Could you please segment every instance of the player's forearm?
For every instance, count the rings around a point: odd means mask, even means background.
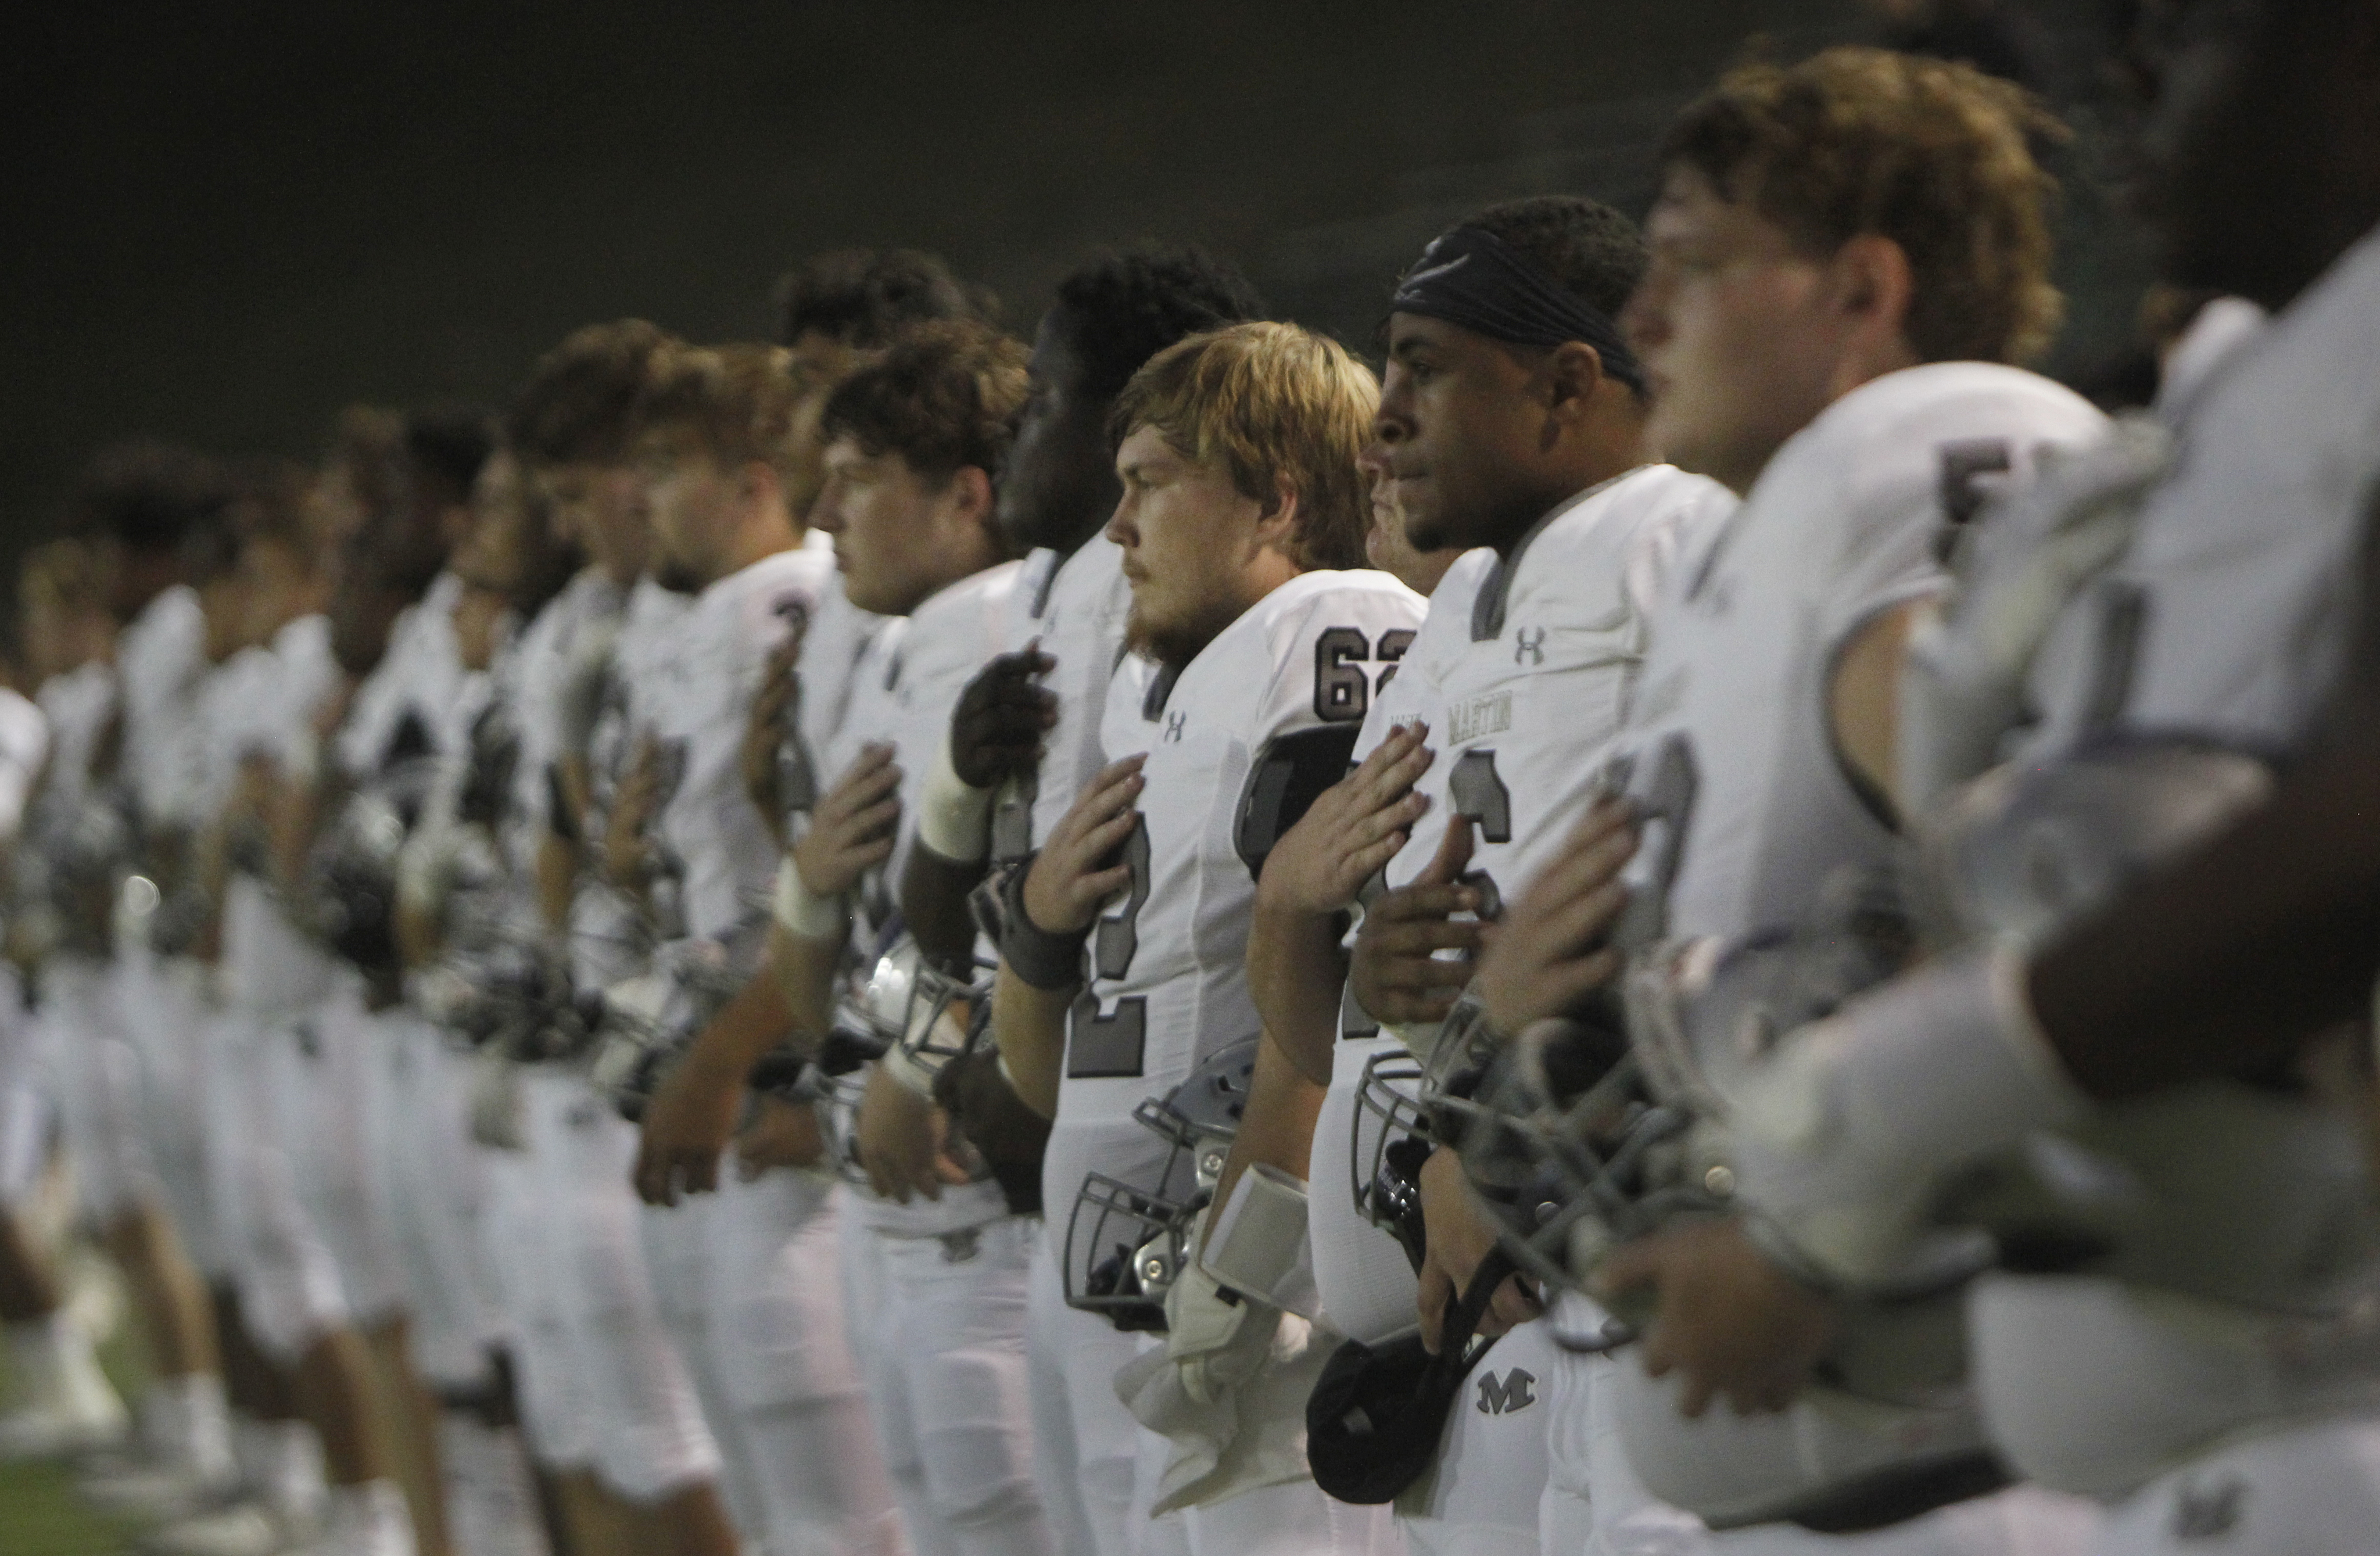
[[[770,984],[783,1015],[776,1036],[753,1052],[753,1062],[788,1036],[804,1054],[814,1054],[832,1027],[835,1000],[835,979],[845,941],[792,934],[781,924],[771,927],[766,976],[755,981]]]
[[[739,1086],[761,1058],[783,1042],[795,1024],[795,1013],[780,979],[764,974],[752,978],[698,1033],[681,1062],[697,1074],[710,1078],[716,1084]]]
[[[1003,1068],[1020,1100],[1044,1119],[1054,1119],[1063,1063],[1066,1015],[1076,991],[1041,990],[1025,982],[1004,962],[999,970],[994,991],[993,1027]]]
[[[2028,982],[2034,1014],[2077,1083],[2103,1100],[2133,1096],[2186,1081],[2266,1069],[2324,1029],[2367,1014],[2380,961],[2380,808],[2373,802],[2374,773],[2380,773],[2380,718],[2365,711],[2343,736],[2281,782],[2270,802],[2201,852],[2163,872],[2034,959]]]
[[[1265,1163],[1304,1180],[1310,1180],[1313,1136],[1328,1086],[1309,1079],[1266,1030],[1260,1039],[1256,1065],[1243,1115],[1213,1195],[1216,1206],[1227,1205],[1239,1178],[1251,1164]]]
[[[2034,958],[2027,984],[2034,1015],[2078,1084],[2103,1100],[2135,1095],[2192,1079],[2268,1068],[2316,1033],[2370,1014],[2375,965],[2380,965],[2380,808],[2372,801],[2380,752],[2380,497],[2366,512],[2360,583],[2363,607],[2347,679],[2313,752],[2279,784],[2269,803]]]
[[[945,966],[963,966],[971,963],[977,934],[969,895],[987,872],[983,860],[957,861],[943,857],[921,843],[912,845],[902,875],[901,896],[904,918],[928,960]]]
[[[1306,1082],[1327,1087],[1348,966],[1341,943],[1340,917],[1268,908],[1260,891],[1249,943],[1247,965],[1252,996],[1269,1046],[1278,1045],[1281,1056]]]
[[[534,866],[537,906],[540,920],[549,931],[559,936],[568,932],[580,874],[578,850],[574,843],[549,830],[540,834]]]

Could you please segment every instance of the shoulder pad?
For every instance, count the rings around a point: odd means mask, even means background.
[[[1282,835],[1300,820],[1319,795],[1346,775],[1360,727],[1353,722],[1318,726],[1279,736],[1268,745],[1252,764],[1238,810],[1234,832],[1234,847],[1253,877],[1260,874],[1266,857]]]

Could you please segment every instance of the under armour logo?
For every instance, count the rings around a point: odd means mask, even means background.
[[[1515,629],[1514,664],[1529,663],[1540,665],[1544,663],[1543,647],[1548,630],[1543,627]]]
[[[2233,1532],[2240,1521],[2249,1485],[2236,1475],[2208,1486],[2187,1478],[2177,1489],[2171,1536],[2176,1541],[2190,1542],[2220,1538]]]
[[[1182,740],[1186,721],[1186,711],[1176,711],[1168,714],[1163,737],[1167,743],[1178,743]]]
[[[1492,1373],[1483,1376],[1478,1382],[1479,1397],[1475,1405],[1480,1414],[1499,1416],[1524,1409],[1537,1402],[1533,1387],[1536,1380],[1532,1373],[1524,1368],[1514,1368],[1500,1378]]]

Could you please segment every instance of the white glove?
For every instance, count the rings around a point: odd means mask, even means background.
[[[1188,1399],[1200,1405],[1219,1404],[1262,1368],[1269,1357],[1281,1310],[1249,1297],[1227,1300],[1220,1285],[1200,1266],[1194,1263],[1178,1276],[1167,1294],[1166,1306],[1169,1327],[1164,1353],[1180,1373],[1183,1389]],[[1194,1247],[1204,1235],[1203,1213],[1191,1235]]]
[[[1168,1439],[1172,1447],[1155,1495],[1152,1516],[1184,1507],[1218,1502],[1257,1488],[1310,1478],[1305,1454],[1305,1405],[1332,1345],[1327,1332],[1318,1335],[1306,1321],[1249,1298],[1227,1303],[1213,1278],[1194,1264],[1178,1275],[1166,1298],[1169,1330],[1163,1348],[1152,1349],[1118,1371],[1117,1394],[1142,1425]],[[1203,1234],[1203,1218],[1192,1234],[1193,1246]]]

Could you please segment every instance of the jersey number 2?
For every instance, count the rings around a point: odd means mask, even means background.
[[[1092,945],[1093,977],[1073,1006],[1067,1052],[1068,1078],[1133,1077],[1143,1074],[1146,1036],[1146,997],[1136,996],[1119,998],[1111,1014],[1100,1015],[1098,981],[1122,979],[1128,971],[1137,949],[1137,918],[1149,895],[1150,853],[1146,820],[1139,821],[1123,847],[1123,861],[1131,869],[1129,894],[1116,917],[1102,917],[1096,925]]]

